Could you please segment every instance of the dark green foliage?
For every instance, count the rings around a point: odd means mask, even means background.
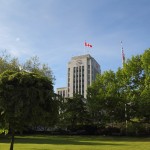
[[[88,88],[87,99],[87,104],[91,118],[92,118],[92,122],[98,126],[102,125],[109,126],[115,126],[121,128],[123,131],[126,123],[126,129],[128,124],[135,125],[135,123],[150,123],[150,67],[150,48],[141,55],[133,56],[130,60],[129,58],[122,68],[118,68],[117,72],[115,73],[112,71],[107,71],[97,77],[96,81]]]
[[[88,87],[87,94],[87,99],[84,99],[83,96],[77,94],[73,97],[64,99],[53,92],[53,85],[54,79],[50,68],[45,65],[41,65],[37,57],[34,57],[29,60],[20,68],[20,66],[17,59],[8,60],[8,57],[0,58],[0,73],[2,73],[0,79],[0,126],[4,126],[6,128],[12,128],[18,131],[22,130],[26,127],[36,128],[43,127],[45,131],[56,123],[58,128],[77,131],[83,130],[90,131],[87,133],[114,134],[125,134],[125,132],[131,135],[150,134],[150,61],[150,49],[147,49],[142,55],[132,56],[132,58],[128,59],[124,65],[115,72],[110,70],[104,72],[100,75],[98,75],[96,80]],[[114,132],[120,132],[118,133],[112,133]]]
[[[45,76],[52,80],[53,82],[55,79],[50,68],[47,64],[41,64],[38,57],[36,56],[34,57],[32,57],[29,59],[21,66],[23,70],[25,70],[31,72],[37,73],[43,76]]]
[[[11,71],[4,71],[0,76],[0,117],[2,118],[3,124],[5,127],[9,127],[9,130],[12,134],[12,143],[14,138],[14,133],[17,131],[23,131],[25,127],[27,127],[32,126],[30,127],[38,126],[49,127],[53,125],[54,125],[56,118],[57,120],[58,110],[56,104],[57,103],[55,97],[54,99],[54,95],[52,81],[48,78],[35,73],[31,73],[23,71],[19,72]]]
[[[63,109],[61,113],[61,122],[62,122],[64,127],[70,127],[68,128],[73,129],[75,128],[79,125],[85,125],[88,121],[87,114],[87,110],[85,100],[82,95],[76,94],[75,94],[73,98],[67,98],[63,104]]]

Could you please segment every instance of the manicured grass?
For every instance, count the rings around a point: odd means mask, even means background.
[[[92,136],[60,136],[37,135],[33,136],[16,136],[15,139],[14,150],[149,150],[150,148],[150,138],[145,138],[141,137],[137,138],[127,137],[112,137]],[[9,145],[10,139],[0,137],[0,150],[9,150]]]

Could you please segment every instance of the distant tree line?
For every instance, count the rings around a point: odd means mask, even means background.
[[[55,80],[53,73],[48,65],[40,63],[38,57],[32,57],[24,63],[20,64],[18,58],[13,58],[5,53],[0,58],[0,132],[8,131],[12,136],[12,140],[10,148],[11,150],[13,149],[14,137],[15,133],[28,131],[50,131],[54,134],[96,134],[115,135],[113,134],[122,135],[139,135],[143,134],[147,135],[150,134],[150,49],[147,49],[143,54],[139,55],[133,56],[124,63],[123,67],[114,72],[111,70],[103,72],[102,74],[97,76],[96,80],[87,88],[87,98],[85,99],[82,95],[76,94],[71,98],[64,98],[54,93],[53,85]]]

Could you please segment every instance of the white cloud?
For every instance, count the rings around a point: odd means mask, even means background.
[[[2,50],[6,50],[12,55],[16,57],[19,57],[23,55],[25,56],[29,56],[33,54],[31,50],[32,49],[30,45],[29,41],[25,40],[20,40],[21,38],[16,36],[14,33],[15,29],[14,30],[10,28],[5,26],[4,24],[0,23],[0,49]]]

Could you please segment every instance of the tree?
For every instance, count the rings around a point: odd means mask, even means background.
[[[103,107],[105,95],[103,91],[104,88],[102,82],[103,82],[102,79],[102,75],[98,75],[95,81],[96,82],[93,82],[91,86],[88,87],[87,92],[87,106],[90,116],[91,123],[94,125],[98,125],[97,126],[101,124],[105,124],[104,121],[105,119],[104,114],[104,110],[103,112],[104,107]]]
[[[149,119],[150,113],[149,109],[150,103],[149,95],[150,91],[150,49],[148,49],[142,55],[132,56],[132,58],[127,60],[127,61],[122,69],[118,69],[117,73],[116,71],[117,77],[117,79],[119,83],[120,87],[119,86],[120,91],[120,95],[124,100],[125,105],[126,103],[126,117],[125,119],[131,123],[129,124],[139,124],[139,125],[145,122],[145,123],[149,123]]]
[[[75,94],[73,98],[67,98],[63,105],[64,105],[64,110],[62,112],[63,114],[62,115],[63,119],[62,120],[64,123],[66,127],[70,127],[72,129],[76,128],[77,125],[81,125],[82,126],[86,124],[87,122],[87,111],[84,97],[82,95],[76,94]]]
[[[35,57],[32,57],[25,62],[22,66],[22,69],[27,71],[37,73],[43,76],[45,76],[52,80],[53,82],[55,79],[55,77],[54,77],[52,72],[50,68],[47,64],[41,64],[38,57],[37,56],[33,56]]]
[[[142,62],[141,57],[142,59],[142,55],[138,55],[136,56],[131,56],[133,57],[129,60],[127,62],[124,66],[123,71],[124,77],[123,81],[124,80],[125,89],[124,90],[125,101],[126,105],[128,103],[132,104],[129,107],[129,112],[127,112],[128,120],[129,121],[134,121],[135,118],[138,118],[138,120],[140,119],[138,113],[139,115],[139,109],[140,105],[139,105],[142,100],[141,97],[142,91],[143,91],[145,87],[144,88],[145,73],[143,71]]]
[[[142,56],[141,60],[142,58],[142,66],[145,73],[149,78],[150,76],[150,48],[146,50]]]
[[[141,58],[143,71],[144,77],[144,84],[143,82],[144,88],[141,93],[141,101],[139,101],[139,116],[142,120],[143,121],[149,123],[150,123],[150,108],[149,110],[150,106],[150,49],[147,49],[144,53]]]
[[[2,73],[7,70],[17,71],[21,71],[25,70],[24,71],[37,73],[43,76],[46,76],[47,77],[54,82],[55,81],[55,77],[53,75],[52,71],[48,65],[46,64],[44,64],[40,63],[39,58],[36,56],[32,57],[25,62],[26,63],[21,64],[18,59],[18,58],[13,57],[13,59],[8,53],[7,55],[6,50],[1,57],[0,55],[0,73]]]
[[[110,70],[111,71],[106,71],[102,74],[98,76],[97,77],[95,82],[93,82],[92,86],[88,88],[87,103],[88,107],[92,120],[93,123],[98,126],[103,126],[107,124],[112,123],[116,121],[121,120],[123,115],[121,98],[119,96],[118,84],[116,78],[116,76],[114,72]]]
[[[55,115],[53,115],[59,113],[58,112],[57,108],[55,111],[55,102],[52,81],[48,78],[35,73],[31,73],[23,71],[19,72],[11,71],[4,71],[0,76],[0,116],[3,121],[3,125],[6,127],[9,127],[12,137],[11,143],[10,150],[13,150],[14,139],[15,131],[22,131],[26,126],[31,125],[37,124],[40,125],[41,120],[47,119],[48,117],[49,123],[54,120]]]
[[[7,70],[19,71],[19,66],[20,66],[19,62],[17,58],[12,58],[8,55],[5,53],[1,56],[0,57],[0,73],[2,73]]]

